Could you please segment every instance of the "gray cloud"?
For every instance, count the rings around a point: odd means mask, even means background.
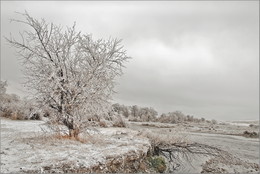
[[[150,2],[143,1],[139,2],[87,2],[81,1],[73,2],[69,1],[57,2],[11,2],[3,1],[1,5],[1,23],[2,35],[8,35],[10,31],[14,34],[23,29],[20,25],[9,23],[8,19],[18,16],[12,12],[27,10],[32,16],[45,19],[65,26],[72,25],[76,20],[78,29],[84,32],[92,33],[95,38],[104,38],[113,37],[122,38],[128,53],[133,59],[126,64],[125,74],[118,81],[117,92],[114,101],[126,104],[137,104],[143,106],[151,106],[161,112],[167,112],[177,110],[200,117],[223,119],[258,119],[259,113],[259,54],[259,2],[253,1],[211,1],[179,2],[175,1],[159,2],[154,1]],[[7,79],[11,84],[12,92],[16,92],[23,88],[18,85],[22,80],[20,71],[21,67],[18,63],[13,50],[7,46],[1,37],[1,79]]]

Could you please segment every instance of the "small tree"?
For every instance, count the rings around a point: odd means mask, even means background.
[[[122,68],[125,62],[129,58],[121,45],[121,40],[114,39],[104,40],[103,39],[95,40],[90,35],[75,31],[75,23],[72,27],[68,27],[64,30],[59,26],[47,23],[44,19],[38,20],[32,17],[26,12],[22,15],[25,20],[12,20],[12,21],[24,24],[30,27],[31,30],[25,31],[21,34],[21,42],[11,37],[7,40],[11,45],[18,49],[18,52],[21,56],[25,74],[27,78],[26,84],[29,90],[34,90],[35,97],[41,104],[46,105],[56,113],[51,120],[64,124],[69,130],[70,136],[77,137],[80,132],[85,126],[88,117],[95,115],[100,115],[108,112],[109,104],[115,83],[115,78],[122,74]]]
[[[157,111],[150,107],[151,108],[145,107],[144,108],[140,108],[139,115],[140,113],[141,121],[154,121],[157,115],[158,115]]]
[[[217,121],[214,119],[212,119],[211,122],[213,124],[217,124]]]
[[[0,97],[2,97],[6,92],[7,82],[5,81],[0,81]]]
[[[4,104],[5,102],[4,101],[6,97],[6,92],[7,82],[5,81],[1,81],[0,79],[0,111],[2,112],[4,108]]]
[[[131,115],[133,115],[136,119],[139,115],[139,111],[140,113],[139,108],[137,105],[135,105],[131,107]]]

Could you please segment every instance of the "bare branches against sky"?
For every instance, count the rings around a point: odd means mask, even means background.
[[[230,120],[235,119],[258,119],[259,113],[259,1],[181,1],[144,1],[140,2],[136,1],[123,2],[115,1],[97,2],[89,1],[35,2],[31,1],[15,2],[1,1],[1,79],[9,81],[9,91],[25,95],[19,82],[22,82],[21,67],[14,51],[4,40],[2,36],[9,36],[10,32],[19,34],[24,26],[10,23],[8,19],[17,17],[15,11],[22,12],[26,10],[33,16],[37,18],[44,18],[49,21],[66,26],[70,26],[76,21],[78,29],[88,33],[92,33],[94,38],[122,38],[128,55],[134,58],[126,66],[125,73],[118,82],[117,89],[118,93],[115,97],[115,102],[130,105],[151,106],[160,112],[168,112],[177,110],[200,117]]]

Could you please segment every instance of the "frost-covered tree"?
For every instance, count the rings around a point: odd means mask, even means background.
[[[150,107],[151,108],[145,107],[141,108],[140,107],[139,116],[140,114],[141,121],[154,121],[157,115],[158,115],[157,111]]]
[[[21,38],[18,42],[17,38],[10,37],[7,40],[11,45],[18,49],[24,66],[24,72],[27,79],[26,84],[29,90],[33,90],[35,98],[42,104],[46,105],[56,113],[51,119],[63,124],[69,129],[70,136],[77,137],[83,127],[85,127],[88,117],[95,115],[100,115],[108,112],[109,104],[115,83],[115,78],[122,74],[122,68],[129,57],[121,44],[121,40],[115,39],[104,40],[102,39],[94,40],[91,35],[77,32],[74,25],[65,29],[52,23],[47,23],[44,19],[38,20],[32,17],[26,12],[22,14],[23,20],[14,19],[13,21],[27,25],[31,29],[21,33]]]
[[[0,81],[0,97],[6,93],[7,82],[5,81]]]
[[[5,81],[1,81],[0,79],[0,111],[2,111],[4,106],[3,106],[5,102],[4,101],[6,97],[6,92],[7,82]]]
[[[128,106],[117,104],[119,103],[116,103],[112,105],[112,108],[114,112],[118,112],[117,113],[122,115],[127,118],[129,117],[130,113]]]
[[[131,107],[131,115],[135,116],[133,117],[138,117],[139,115],[139,107],[136,105],[135,105]]]

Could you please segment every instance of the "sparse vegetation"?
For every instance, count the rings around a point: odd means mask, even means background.
[[[167,164],[167,168],[166,172],[172,173],[177,170],[180,166],[185,167],[185,165],[191,165],[191,162],[196,154],[200,157],[204,156],[213,157],[209,159],[211,160],[206,160],[206,163],[201,166],[203,166],[202,173],[208,172],[213,173],[224,173],[232,171],[236,171],[236,169],[225,169],[225,167],[219,167],[218,164],[224,165],[234,166],[238,166],[238,165],[242,166],[247,169],[249,168],[254,171],[259,171],[259,164],[246,162],[240,159],[226,151],[216,147],[198,143],[192,142],[189,141],[178,134],[168,135],[163,135],[151,132],[152,131],[146,131],[141,134],[146,137],[150,140],[152,147],[149,160],[152,165],[156,170],[156,172],[162,172],[166,170],[163,164]]]
[[[124,116],[126,118],[130,121],[137,122],[152,122],[171,123],[175,124],[177,123],[192,122],[197,123],[201,123],[208,122],[213,124],[217,124],[217,120],[210,120],[212,121],[207,120],[204,118],[195,118],[194,116],[186,115],[179,111],[171,112],[170,112],[166,114],[164,113],[159,116],[158,117],[158,112],[154,109],[150,107],[140,107],[136,105],[130,106],[121,105],[117,103],[112,105],[112,107],[113,111],[120,115]]]
[[[259,130],[259,123],[258,125],[254,124],[250,124],[249,127],[252,128],[258,128]]]
[[[151,121],[155,121],[158,114],[156,110],[150,107],[140,107],[136,105],[132,106],[127,106],[116,103],[117,104],[113,104],[112,107],[113,111],[120,115],[125,116],[123,117],[128,118],[129,121],[143,121],[147,122]]]
[[[20,97],[14,94],[7,94],[6,92],[7,82],[4,82],[0,81],[1,86],[0,101],[0,116],[12,119],[13,120],[39,120],[43,117],[42,116],[40,112],[36,106],[35,106],[31,100],[21,99],[20,98]]]
[[[163,173],[165,172],[167,167],[166,164],[165,159],[161,156],[150,156],[152,157],[148,157],[147,162],[148,160],[149,167],[150,167],[154,170],[155,170],[156,173]]]
[[[214,118],[213,120],[211,120],[212,125],[213,124],[217,124],[217,122]]]
[[[253,132],[245,131],[243,132],[243,136],[253,138],[259,138],[259,136],[257,132]]]
[[[124,121],[124,117],[123,119],[120,115],[117,115],[112,118],[114,118],[113,121],[113,126],[116,127],[127,127],[127,124],[125,120]]]

